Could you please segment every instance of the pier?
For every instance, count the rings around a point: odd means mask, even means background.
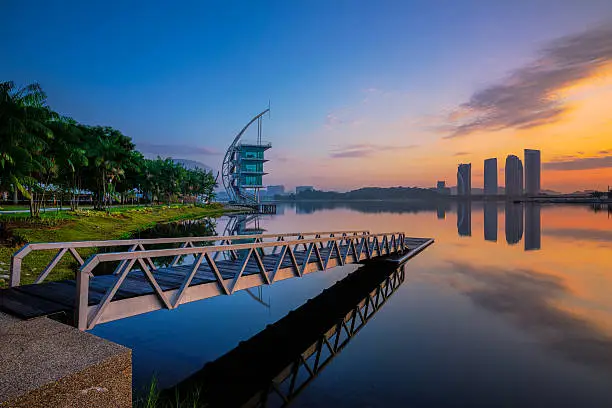
[[[335,231],[329,232],[295,233],[251,235],[95,241],[27,244],[13,256],[11,265],[10,288],[0,291],[0,310],[23,320],[43,316],[56,317],[82,330],[89,330],[99,324],[161,309],[175,309],[182,304],[221,295],[230,295],[234,292],[340,266],[371,261],[385,261],[401,264],[434,242],[428,238],[408,238],[403,232],[371,233],[367,231]],[[29,253],[43,250],[57,250],[56,256],[41,273],[34,284],[21,285],[21,263]],[[69,254],[81,265],[74,279],[52,282],[45,281],[62,257]],[[98,252],[84,261],[78,251],[83,248],[110,248],[115,252]],[[112,273],[99,273],[110,269]]]

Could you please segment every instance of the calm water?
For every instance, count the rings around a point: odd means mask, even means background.
[[[216,233],[254,231],[285,232],[363,228],[379,232],[402,230],[411,236],[436,238],[436,243],[407,264],[405,282],[361,332],[350,343],[295,401],[294,406],[409,406],[413,407],[498,406],[565,406],[612,407],[612,218],[608,209],[596,212],[585,206],[531,206],[473,203],[455,205],[362,203],[346,205],[320,203],[280,207],[278,215],[247,219],[218,219]],[[173,311],[160,311],[95,327],[93,333],[134,349],[134,387],[140,389],[156,374],[162,386],[171,386],[258,332],[357,268],[348,266],[276,283],[270,286],[184,305]]]

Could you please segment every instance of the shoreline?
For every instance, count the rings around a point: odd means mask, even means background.
[[[26,243],[39,242],[58,242],[88,240],[121,239],[158,224],[210,217],[216,218],[235,212],[217,203],[205,206],[180,205],[122,208],[107,212],[85,210],[74,212],[48,213],[39,220],[29,220],[24,217],[0,216],[0,223],[6,222],[11,235],[21,243],[9,246],[0,246],[0,288],[7,287],[11,256]],[[36,277],[52,259],[54,253],[41,252],[32,254],[24,260],[22,279],[24,284],[32,283]],[[73,278],[77,263],[67,257],[60,262],[47,279],[54,280]]]

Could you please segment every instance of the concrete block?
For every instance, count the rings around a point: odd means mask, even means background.
[[[0,398],[0,407],[30,408],[55,407],[132,407],[132,375],[131,350],[122,346],[78,330],[47,318],[40,318],[22,321],[0,314]]]

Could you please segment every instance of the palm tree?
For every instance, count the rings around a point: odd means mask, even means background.
[[[48,140],[52,138],[52,132],[47,126],[48,121],[58,116],[46,106],[46,95],[37,83],[18,88],[12,81],[0,82],[0,169],[2,170],[0,178],[0,186],[15,191],[20,190],[27,198],[33,198],[26,186],[33,187],[37,181],[32,177],[32,173],[43,168],[43,158],[40,154],[45,147]]]

